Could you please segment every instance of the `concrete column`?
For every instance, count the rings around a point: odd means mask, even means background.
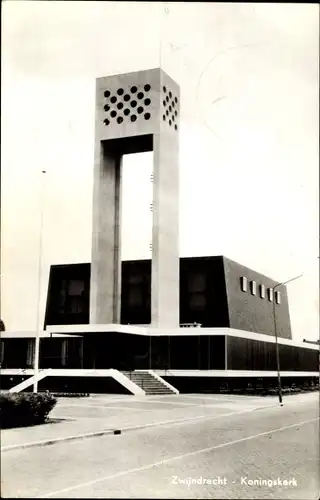
[[[169,129],[153,136],[154,165],[153,172],[153,222],[152,245],[152,270],[151,293],[151,319],[153,327],[173,328],[179,326],[179,171],[178,167],[179,145],[176,136],[173,131]]]
[[[120,323],[121,277],[120,232],[121,206],[121,157],[108,150],[98,143],[94,179],[93,228],[90,297],[90,323],[94,324],[113,323]]]

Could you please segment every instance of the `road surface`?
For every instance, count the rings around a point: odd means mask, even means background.
[[[318,500],[320,489],[319,438],[319,393],[311,393],[285,397],[283,408],[276,404],[276,399],[214,395],[187,395],[152,397],[138,400],[130,397],[110,400],[98,399],[69,401],[58,404],[54,414],[86,419],[90,416],[93,428],[110,412],[118,416],[119,426],[123,414],[151,416],[155,412],[162,411],[162,420],[157,413],[158,421],[171,420],[168,424],[150,426],[143,429],[125,432],[120,435],[112,435],[56,444],[48,446],[2,452],[2,497],[73,498],[150,498],[285,499]],[[177,424],[171,421],[176,417],[180,420]],[[186,420],[181,422],[182,414]],[[202,413],[204,417],[196,418]]]

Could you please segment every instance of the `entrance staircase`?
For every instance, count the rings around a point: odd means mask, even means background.
[[[136,384],[143,390],[144,390],[146,395],[164,395],[177,394],[180,392],[178,390],[169,384],[159,376],[150,370],[143,371],[137,370],[139,371],[122,371],[123,374]]]

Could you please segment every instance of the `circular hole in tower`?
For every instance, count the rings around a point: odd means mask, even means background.
[[[109,119],[105,119],[104,122],[104,123],[106,126],[110,124],[110,123]]]
[[[111,110],[110,116],[113,118],[115,118],[117,114],[117,113],[114,109],[112,112]]]
[[[133,107],[133,108],[137,106],[137,103],[134,99],[133,101],[131,101],[130,105],[131,103],[131,107]]]
[[[170,111],[166,110],[166,115],[169,116],[169,112]]]
[[[130,99],[130,95],[129,94],[125,94],[124,99],[124,101],[128,102]]]
[[[135,122],[137,120],[137,116],[136,115],[132,115],[130,118],[132,122]]]
[[[171,127],[172,124],[171,120],[169,120],[169,124]]]
[[[127,116],[130,114],[130,109],[126,108],[124,111],[124,115]]]
[[[163,115],[163,120],[166,121],[166,115]]]
[[[123,118],[122,117],[118,117],[117,119],[117,123],[120,124],[123,122]]]
[[[170,97],[166,96],[166,101],[169,102],[169,98]]]
[[[169,97],[172,98],[172,94],[170,90],[169,95]]]
[[[144,86],[144,90],[147,92],[150,91],[151,87],[149,84],[147,84]]]
[[[163,91],[165,94],[167,90],[165,86],[163,86]]]
[[[169,110],[171,113],[172,109],[172,108],[173,107],[169,106]]]
[[[145,120],[149,120],[151,117],[150,113],[146,113],[144,116]]]
[[[177,102],[178,104],[178,100],[176,96],[174,99],[176,104]]]
[[[124,91],[122,88],[120,88],[117,90],[117,94],[120,96],[123,95]]]
[[[111,94],[109,90],[106,90],[104,93],[104,97],[108,98],[110,95]]]
[[[107,113],[110,109],[110,106],[108,104],[104,106],[104,109]]]
[[[142,108],[141,106],[137,108],[137,111],[140,115],[143,111],[143,106]]]
[[[137,87],[136,86],[132,86],[130,90],[132,94],[133,93],[136,93],[137,91]]]
[[[175,106],[175,102],[173,100],[172,103],[171,102],[173,109]]]
[[[179,129],[178,128],[177,124],[174,125],[175,130]]]
[[[117,107],[120,111],[123,107],[123,104],[124,103],[120,102],[117,104]]]
[[[174,113],[176,117],[178,114],[177,110],[176,109]]]
[[[146,100],[145,98],[144,104],[147,106],[151,104],[151,101],[148,97]]]
[[[137,95],[138,99],[143,99],[144,95],[142,92],[139,92]]]
[[[166,104],[166,101],[164,99],[163,101],[163,105],[165,108]]]
[[[117,99],[117,97],[116,96],[112,96],[110,100],[112,104],[113,102],[113,104],[116,103]]]

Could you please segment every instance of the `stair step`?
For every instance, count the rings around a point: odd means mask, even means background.
[[[154,395],[156,396],[158,394],[164,394],[164,395],[166,394],[171,396],[174,393],[172,392],[167,392],[159,391],[157,392],[153,391],[149,391],[151,392],[146,391],[146,394]]]
[[[143,390],[148,391],[154,391],[158,392],[164,390],[163,388],[155,388],[157,389],[153,388],[141,387]],[[165,390],[165,392],[170,392],[170,393],[173,391],[167,390],[169,391]]]
[[[154,385],[150,384],[152,385],[148,384],[150,385],[146,384],[135,384],[137,385],[141,385],[141,386],[143,385],[143,387],[153,388],[154,389],[166,387],[167,386],[158,385]]]
[[[176,393],[169,388],[160,380],[159,380],[147,371],[146,372],[122,371],[122,373],[130,379],[133,383],[137,384],[140,388],[144,390],[147,395],[171,395]]]
[[[167,393],[169,394],[170,393],[171,395],[172,391],[166,391],[158,389],[159,390],[143,389],[147,392],[162,393]]]
[[[172,391],[168,391],[160,390],[160,389],[155,391],[153,390],[149,390],[145,389],[146,392],[150,392],[161,393],[159,392],[164,393],[168,393],[168,394],[170,393],[171,395]]]

